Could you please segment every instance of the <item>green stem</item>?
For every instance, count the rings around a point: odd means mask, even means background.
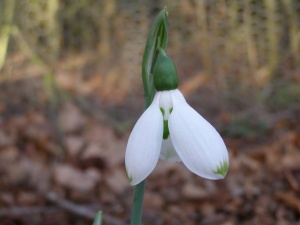
[[[145,180],[135,186],[133,203],[131,217],[131,225],[140,225],[141,223],[142,215],[143,203],[145,184]]]

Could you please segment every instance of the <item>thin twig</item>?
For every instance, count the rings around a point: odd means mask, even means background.
[[[39,206],[35,207],[14,207],[4,208],[0,209],[0,218],[6,216],[14,216],[31,215],[35,214],[46,213],[56,211],[57,211],[57,207],[42,207]]]
[[[96,215],[99,210],[94,210],[89,208],[85,206],[79,205],[72,202],[61,197],[55,193],[53,192],[49,192],[45,194],[45,198],[49,201],[53,203],[67,211],[74,214],[90,219],[94,219]],[[122,225],[125,223],[120,220],[111,216],[107,215],[104,210],[103,220],[112,225]]]

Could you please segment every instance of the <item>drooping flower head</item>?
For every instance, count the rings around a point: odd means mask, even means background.
[[[223,140],[213,126],[207,121],[191,107],[187,104],[186,100],[178,89],[178,78],[175,66],[171,58],[163,54],[157,61],[153,70],[153,77],[154,85],[157,91],[152,103],[142,115],[135,125],[130,135],[126,149],[125,162],[127,173],[131,184],[136,185],[145,179],[154,169],[159,159],[171,162],[183,162],[189,170],[198,175],[205,178],[214,180],[224,178],[227,172],[229,165],[228,153]]]

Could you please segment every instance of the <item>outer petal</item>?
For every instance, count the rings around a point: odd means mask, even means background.
[[[170,136],[167,140],[163,140],[162,144],[159,158],[168,162],[181,162],[181,160],[178,155],[174,147],[170,138]]]
[[[224,142],[215,128],[193,109],[187,103],[179,90],[172,90],[171,94],[173,102],[173,110],[169,118],[169,129],[171,138],[174,146],[179,156],[185,165],[194,173],[205,178],[216,180],[217,179],[222,179],[226,174],[229,164],[228,153]]]
[[[128,176],[130,181],[132,185],[136,185],[146,178],[154,169],[158,161],[161,147],[163,134],[163,116],[159,108],[158,103],[160,93],[157,93],[153,102],[143,114],[137,122],[134,127],[131,133],[127,144],[125,158],[125,163]]]

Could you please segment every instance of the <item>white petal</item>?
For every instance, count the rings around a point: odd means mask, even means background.
[[[191,107],[187,103],[179,90],[170,91],[173,102],[173,110],[169,118],[169,129],[172,142],[179,156],[185,165],[194,173],[202,177],[215,180],[216,179],[222,179],[226,174],[229,164],[228,153],[223,140],[213,126],[209,123]]]
[[[170,138],[170,136],[167,140],[163,140],[161,149],[160,156],[159,158],[168,162],[181,162],[181,160],[178,155],[174,147]]]
[[[130,135],[126,149],[125,159],[125,163],[128,176],[130,181],[132,185],[136,185],[142,181],[152,172],[156,165],[159,158],[160,151],[162,142],[163,132],[163,117],[158,105],[159,95],[161,93],[157,93],[153,102],[143,114],[137,122],[134,127]]]

